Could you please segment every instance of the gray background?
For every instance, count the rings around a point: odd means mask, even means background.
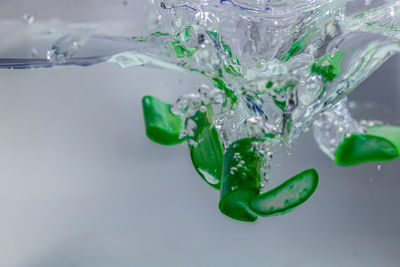
[[[320,152],[310,133],[305,134],[295,143],[293,155],[274,158],[271,174],[273,186],[304,169],[314,167],[320,172],[320,185],[313,197],[293,212],[283,216],[261,219],[253,224],[237,222],[222,215],[218,209],[218,192],[205,184],[192,168],[186,144],[167,148],[153,143],[145,137],[140,99],[146,94],[155,95],[166,101],[173,101],[179,93],[192,89],[198,78],[190,75],[152,69],[136,68],[122,70],[110,63],[87,68],[72,67],[41,70],[0,70],[0,266],[19,267],[198,266],[396,266],[400,266],[400,195],[400,160],[382,164],[382,170],[378,172],[376,163],[343,168],[337,166]],[[400,125],[400,57],[396,56],[387,63],[352,93],[351,99],[358,104],[353,113],[360,118],[382,119],[389,123]]]

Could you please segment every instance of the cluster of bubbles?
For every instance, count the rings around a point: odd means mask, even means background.
[[[187,70],[196,70],[214,82],[214,86],[202,86],[197,92],[181,96],[173,106],[173,111],[182,117],[185,124],[181,136],[192,136],[197,124],[190,118],[198,111],[207,112],[207,105],[211,104],[217,129],[224,149],[236,140],[248,137],[260,139],[254,145],[264,164],[265,182],[275,146],[290,143],[300,134],[312,127],[315,139],[322,150],[333,159],[337,147],[345,137],[355,133],[366,133],[366,127],[377,122],[359,121],[352,118],[347,106],[346,95],[393,54],[400,52],[400,1],[383,1],[352,7],[352,1],[342,0],[319,1],[315,0],[282,1],[210,0],[193,1],[177,0],[151,0],[154,5],[154,29],[169,33],[188,51],[193,51],[193,55],[183,59],[171,50],[171,55],[163,60],[182,66]],[[329,65],[340,55],[341,59],[337,67]],[[317,61],[322,71],[314,70]]]
[[[228,96],[221,97],[219,101],[212,103],[216,126],[221,137],[224,147],[236,140],[245,137],[262,137],[266,135],[275,136],[267,140],[270,146],[281,143],[291,143],[299,134],[313,125],[315,138],[325,152],[331,157],[337,146],[347,134],[363,132],[365,128],[352,118],[346,107],[345,96],[392,54],[400,51],[398,35],[400,18],[399,11],[399,1],[389,2],[383,1],[378,8],[366,7],[366,12],[360,12],[363,8],[352,9],[349,1],[344,0],[328,1],[303,0],[295,1],[220,1],[206,0],[196,1],[174,0],[152,0],[154,7],[154,18],[153,28],[163,32],[168,32],[189,51],[193,51],[193,56],[185,58],[171,56],[163,60],[180,65],[189,70],[196,70],[215,82],[215,76],[224,83],[222,88],[218,84],[215,88],[203,87],[198,92],[181,96],[173,108],[187,123],[181,136],[191,135],[196,124],[189,118],[199,110],[206,111],[205,105],[212,102],[204,92],[224,92],[220,89],[230,89],[236,96],[235,102],[222,107]],[[341,49],[346,52],[338,77],[331,80],[318,73],[311,71],[317,59],[327,54],[333,59]],[[322,67],[329,66],[330,61],[320,63]],[[375,23],[376,19],[383,19]],[[371,27],[365,27],[369,23]]]
[[[171,110],[183,120],[181,137],[193,137],[197,126],[192,117],[199,111],[204,113],[212,111],[215,125],[224,149],[238,139],[249,137],[259,139],[257,150],[269,161],[276,145],[289,144],[304,131],[312,127],[316,141],[325,153],[332,158],[339,143],[349,134],[364,132],[368,122],[359,122],[353,119],[347,108],[346,96],[392,55],[400,52],[400,0],[358,1],[354,0],[206,0],[147,0],[148,4],[152,5],[151,18],[147,36],[125,38],[99,35],[91,30],[77,29],[69,32],[55,42],[47,54],[47,60],[35,60],[26,64],[5,62],[8,67],[35,67],[72,64],[89,65],[107,60],[122,67],[139,66],[151,66],[198,73],[204,76],[208,81],[196,86],[194,92],[180,96]],[[75,57],[88,43],[118,47],[98,57]],[[32,24],[36,16],[27,13],[23,18],[28,24]],[[124,0],[121,5],[133,5]],[[197,144],[191,139],[192,146]]]

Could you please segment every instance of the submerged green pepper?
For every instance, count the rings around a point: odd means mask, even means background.
[[[272,216],[281,215],[289,212],[307,200],[316,190],[318,183],[318,174],[315,169],[308,169],[289,179],[277,187],[254,198],[250,203],[250,208],[256,213],[261,216]]]
[[[224,155],[223,173],[221,187],[221,191],[219,207],[222,213],[233,219],[248,222],[252,222],[256,220],[258,216],[274,216],[284,214],[291,211],[298,206],[306,201],[316,190],[318,183],[318,173],[313,169],[306,170],[291,178],[279,186],[265,193],[260,195],[260,164],[264,164],[253,147],[253,143],[260,140],[247,138],[236,141],[230,145]]]
[[[260,162],[256,152],[252,150],[252,143],[258,140],[247,138],[236,141],[229,146],[224,154],[224,158],[220,198],[219,207],[222,213],[234,219],[242,221],[251,222],[257,220],[257,215],[249,208],[249,201],[259,194],[260,188],[259,182],[260,178],[259,172],[260,168],[259,164]]]
[[[171,105],[163,102],[156,98],[151,96],[145,96],[142,100],[142,104],[146,129],[146,134],[148,138],[157,143],[164,145],[172,145],[179,144],[185,140],[179,138],[179,134],[181,129],[182,121],[179,116],[176,115],[171,112]]]
[[[345,166],[368,162],[381,161],[388,161],[396,159],[400,156],[400,127],[378,125],[367,128],[367,134],[356,134],[344,139],[337,149],[335,155],[335,161],[338,165]]]
[[[213,117],[212,108],[209,106],[207,111],[203,113],[198,111],[192,119],[195,121],[196,125],[195,134],[192,140],[197,144],[193,145],[189,144],[190,153],[193,165],[201,177],[209,184],[219,190],[223,161],[223,150],[220,142],[218,133],[213,122]]]
[[[248,138],[237,140],[229,146],[224,155],[218,133],[213,122],[212,108],[208,107],[206,112],[198,112],[191,118],[196,124],[193,138],[194,144],[189,144],[191,159],[196,170],[205,181],[216,189],[221,189],[219,207],[222,213],[234,219],[247,222],[254,222],[258,216],[277,215],[286,213],[302,203],[311,196],[317,186],[318,176],[314,170],[308,170],[292,178],[280,186],[260,196],[260,172],[263,162],[254,146],[256,142],[263,141],[253,138]],[[178,144],[184,140],[179,138],[182,123],[181,118],[171,112],[171,105],[165,103],[154,97],[146,96],[142,100],[147,136],[155,142],[166,145]]]
[[[368,127],[367,130],[368,134],[382,137],[387,139],[388,140],[400,151],[400,127],[396,126],[384,125],[376,125],[374,126]]]

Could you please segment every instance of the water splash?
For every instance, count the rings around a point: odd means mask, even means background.
[[[76,52],[90,39],[91,32],[87,31],[80,30],[76,30],[73,32],[69,33],[58,40],[54,44],[51,49],[47,51],[47,57],[46,55],[47,60],[55,64],[61,64],[66,62],[73,57]]]
[[[215,125],[225,149],[236,140],[246,137],[258,137],[266,147],[260,150],[266,155],[273,152],[273,146],[284,143],[290,145],[300,134],[313,125],[315,138],[322,149],[332,158],[338,144],[347,134],[363,132],[364,126],[352,118],[343,99],[385,61],[394,54],[400,52],[400,1],[382,1],[367,3],[352,9],[347,0],[299,0],[295,1],[205,0],[192,1],[178,0],[150,0],[152,22],[148,26],[148,34],[144,36],[131,36],[119,37],[103,35],[100,31],[66,29],[65,34],[58,38],[47,52],[46,58],[23,59],[0,58],[0,68],[23,68],[74,65],[85,66],[107,61],[123,67],[148,66],[202,74],[207,80],[203,85],[194,86],[197,91],[179,97],[172,110],[186,122],[180,135],[191,137],[196,126],[190,118],[210,104],[214,113]]]

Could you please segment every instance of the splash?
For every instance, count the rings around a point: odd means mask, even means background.
[[[143,42],[152,42],[152,38],[160,38],[163,46],[158,52],[164,60],[155,62],[131,52],[114,56],[109,60],[124,67],[141,64],[152,64],[166,68],[165,61],[172,66],[203,74],[212,84],[209,90],[219,90],[224,103],[212,103],[216,126],[224,148],[242,138],[270,138],[262,141],[268,144],[266,153],[272,151],[275,145],[284,143],[289,145],[306,129],[313,126],[316,139],[322,150],[332,158],[338,145],[349,135],[366,132],[366,127],[353,120],[346,107],[345,97],[387,59],[400,51],[399,1],[391,1],[363,11],[349,7],[347,1],[217,1],[154,1],[156,22],[153,26],[159,30]],[[172,109],[184,121],[191,122],[190,118],[203,106],[211,103],[204,88],[200,86],[199,92],[181,96]]]
[[[324,152],[334,160],[337,151],[346,138],[366,134],[371,123],[361,123],[353,119],[347,108],[346,96],[392,55],[400,52],[400,1],[377,1],[369,3],[340,0],[286,0],[199,0],[195,1],[173,0],[151,0],[147,3],[152,6],[147,34],[140,36],[117,37],[103,34],[98,29],[88,28],[69,29],[48,49],[46,58],[17,59],[0,58],[0,68],[26,68],[74,65],[86,66],[103,62],[114,63],[123,68],[138,66],[156,67],[204,75],[204,84],[197,85],[192,93],[180,96],[170,109],[180,119],[179,138],[189,140],[190,147],[202,147],[203,139],[213,137],[211,133],[199,133],[200,123],[208,122],[207,127],[214,129],[225,153],[236,151],[235,145],[242,144],[244,140],[252,140],[248,144],[257,154],[257,161],[261,167],[254,171],[260,174],[257,187],[267,191],[268,171],[275,147],[283,145],[290,146],[301,133],[312,127],[316,141]],[[199,174],[214,186],[219,186],[221,171],[212,173],[199,169]],[[233,175],[242,167],[239,159],[238,165],[233,166],[227,171]],[[298,178],[316,177],[311,171]],[[206,114],[208,119],[200,119],[199,114]],[[306,191],[313,193],[313,184]],[[93,46],[97,52],[93,54]]]

